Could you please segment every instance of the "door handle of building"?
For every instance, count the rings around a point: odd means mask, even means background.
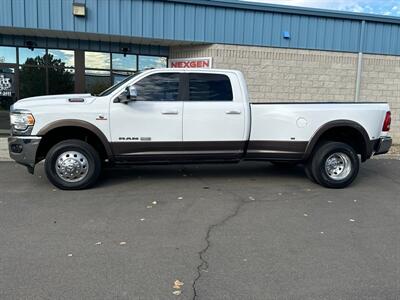
[[[225,112],[226,114],[231,115],[237,115],[241,114],[241,111],[235,110],[229,110]]]
[[[170,110],[166,110],[161,112],[163,115],[178,115],[178,113],[179,113],[177,109],[174,110],[174,109]]]

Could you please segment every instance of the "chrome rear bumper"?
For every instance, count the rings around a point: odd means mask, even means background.
[[[375,150],[374,155],[378,155],[387,153],[392,145],[392,138],[390,137],[381,137],[378,141],[375,146]]]

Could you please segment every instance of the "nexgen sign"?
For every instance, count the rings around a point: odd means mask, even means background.
[[[201,58],[195,58],[175,59],[169,59],[169,67],[174,68],[211,68],[212,66],[212,58],[210,57],[205,57]]]

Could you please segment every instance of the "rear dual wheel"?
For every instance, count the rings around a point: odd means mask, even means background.
[[[305,167],[305,171],[308,177],[312,180],[323,186],[330,188],[344,188],[351,184],[358,175],[360,162],[357,153],[350,145],[339,142],[327,142],[318,146],[312,157]]]

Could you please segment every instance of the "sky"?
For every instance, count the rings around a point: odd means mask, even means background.
[[[383,15],[400,17],[400,0],[245,0],[247,1],[268,3],[277,4],[298,6],[307,7],[346,11],[363,13],[367,13]]]

